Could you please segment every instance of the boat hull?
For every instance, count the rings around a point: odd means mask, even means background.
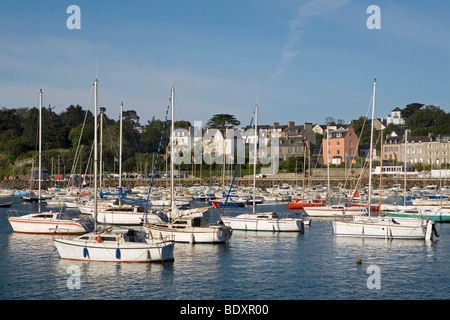
[[[182,229],[171,227],[168,225],[149,225],[148,228],[149,237],[159,239],[163,239],[168,238],[172,239],[177,243],[190,243],[194,244],[196,243],[215,244],[226,243],[230,241],[232,233],[231,227],[223,226],[195,227],[189,227]]]
[[[30,215],[19,217],[7,217],[14,232],[18,233],[39,234],[53,234],[57,231],[61,233],[70,234],[82,234],[87,232],[86,228],[81,224],[75,221],[71,220],[54,219],[52,218],[47,219],[43,218],[35,219]]]
[[[324,206],[323,204],[319,203],[312,203],[294,202],[288,202],[287,205],[289,209],[302,209],[306,207],[317,207]]]
[[[433,233],[433,223],[428,220],[420,219],[394,219],[386,217],[381,217],[379,218],[374,218],[356,219],[352,221],[333,221],[333,228],[335,236],[350,237],[374,238],[395,239],[432,239]]]
[[[157,215],[153,214],[134,213],[124,212],[112,212],[99,210],[97,213],[97,219],[98,223],[104,224],[121,225],[135,225],[133,226],[149,223],[159,223],[164,221]]]
[[[173,252],[174,246],[173,242],[158,245],[154,245],[143,243],[100,243],[90,242],[84,243],[76,240],[64,239],[55,239],[54,244],[62,259],[72,260],[104,262],[129,263],[144,263],[174,261]]]
[[[222,221],[229,226],[234,230],[256,231],[275,232],[304,232],[304,224],[302,219],[292,218],[258,218],[263,214],[242,214],[235,217],[222,217]]]
[[[436,208],[436,210],[430,210],[420,211],[417,213],[410,213],[402,211],[396,211],[392,210],[384,211],[383,213],[384,215],[389,217],[404,218],[415,218],[426,219],[431,220],[437,222],[450,222],[450,212],[446,211],[439,210],[439,208]]]
[[[309,216],[314,217],[335,217],[339,216],[344,217],[348,217],[368,215],[367,208],[352,207],[348,207],[336,208],[328,206],[323,206],[321,207],[305,207],[304,209]]]
[[[217,203],[221,206],[219,207],[244,207],[246,203],[244,202],[231,201],[223,202],[225,201],[220,201],[214,200],[216,201],[209,201],[209,205],[213,205],[213,202]]]

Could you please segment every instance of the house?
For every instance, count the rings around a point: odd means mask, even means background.
[[[312,145],[315,145],[316,138],[316,134],[313,130],[312,123],[305,122],[303,125],[296,125],[294,121],[289,121],[287,125],[281,125],[277,122],[273,123],[272,127],[267,129],[271,136],[276,133],[279,138],[279,160],[286,160],[290,157],[297,156],[305,156],[311,149]],[[268,148],[268,154],[271,155],[271,148]]]
[[[405,120],[401,117],[401,109],[397,107],[393,110],[391,112],[387,117],[386,122],[387,125],[392,124],[390,123],[397,125],[401,125],[405,124]]]
[[[397,134],[396,132],[392,132],[392,133],[387,135],[383,142],[383,154],[382,156],[383,160],[399,161],[403,161],[401,160],[402,152],[401,154],[402,144],[403,146],[402,141],[404,140],[404,136],[402,135]]]
[[[323,140],[322,147],[324,163],[327,163],[328,158],[329,163],[339,165],[342,163],[348,163],[350,159],[358,154],[358,138],[352,126],[349,126],[345,129],[341,128],[334,130],[328,129],[328,138],[327,135],[327,131],[325,131],[325,135]]]
[[[408,143],[405,148],[404,142],[403,145],[403,158],[406,149],[406,162],[411,164],[420,163],[434,165],[438,166],[444,164],[450,164],[450,135],[447,134],[439,135],[429,133],[427,136],[408,136]],[[404,158],[399,160],[404,162]]]

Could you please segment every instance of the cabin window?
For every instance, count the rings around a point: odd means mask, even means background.
[[[103,236],[101,237],[103,241],[117,241],[117,238],[115,237],[107,236]]]
[[[38,215],[35,217],[42,218],[52,218],[53,216],[54,215],[44,214],[40,214],[42,215]]]
[[[199,217],[197,217],[193,219],[192,222],[192,226],[195,227],[201,227],[201,218]]]

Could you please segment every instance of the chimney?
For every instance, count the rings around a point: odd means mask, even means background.
[[[295,126],[295,122],[294,121],[290,121],[289,120],[288,125],[289,128]]]
[[[274,122],[273,125],[274,129],[275,128],[279,126],[279,123],[278,122]]]

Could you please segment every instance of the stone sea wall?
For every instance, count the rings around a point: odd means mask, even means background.
[[[256,178],[256,184],[258,188],[269,188],[278,185],[286,184],[304,187],[327,184],[327,169],[325,168],[311,170],[311,175],[295,174],[291,173],[272,175]],[[330,168],[330,182],[332,186],[339,186],[352,189],[358,182],[361,171],[359,168],[350,170],[338,168]],[[233,177],[227,176],[224,181],[222,177],[217,177],[200,179],[195,177],[183,178],[175,178],[175,184],[189,187],[198,184],[212,185],[214,183],[229,185]],[[38,181],[31,182],[26,179],[18,179],[14,180],[6,180],[0,181],[0,188],[19,189],[27,190],[31,189],[36,190],[38,187]],[[407,182],[407,189],[415,186],[420,187],[427,185],[440,185],[439,179],[430,179],[414,178],[408,177]],[[69,180],[56,182],[48,180],[41,183],[42,189],[47,189],[53,187],[58,187],[79,186],[80,180],[73,181]],[[124,187],[146,186],[150,186],[151,179],[129,178],[121,180]],[[404,177],[401,175],[397,176],[384,176],[382,182],[383,185],[390,187],[394,184],[404,184]],[[253,176],[249,175],[241,178],[236,178],[234,184],[238,186],[250,186],[253,182]],[[153,186],[158,187],[170,187],[170,179],[166,178],[155,178],[153,182]],[[118,187],[118,179],[104,179],[103,186]],[[367,171],[359,183],[360,186],[365,186],[369,181]],[[379,186],[379,176],[372,176],[373,186]],[[446,181],[441,181],[442,185],[446,185]]]

